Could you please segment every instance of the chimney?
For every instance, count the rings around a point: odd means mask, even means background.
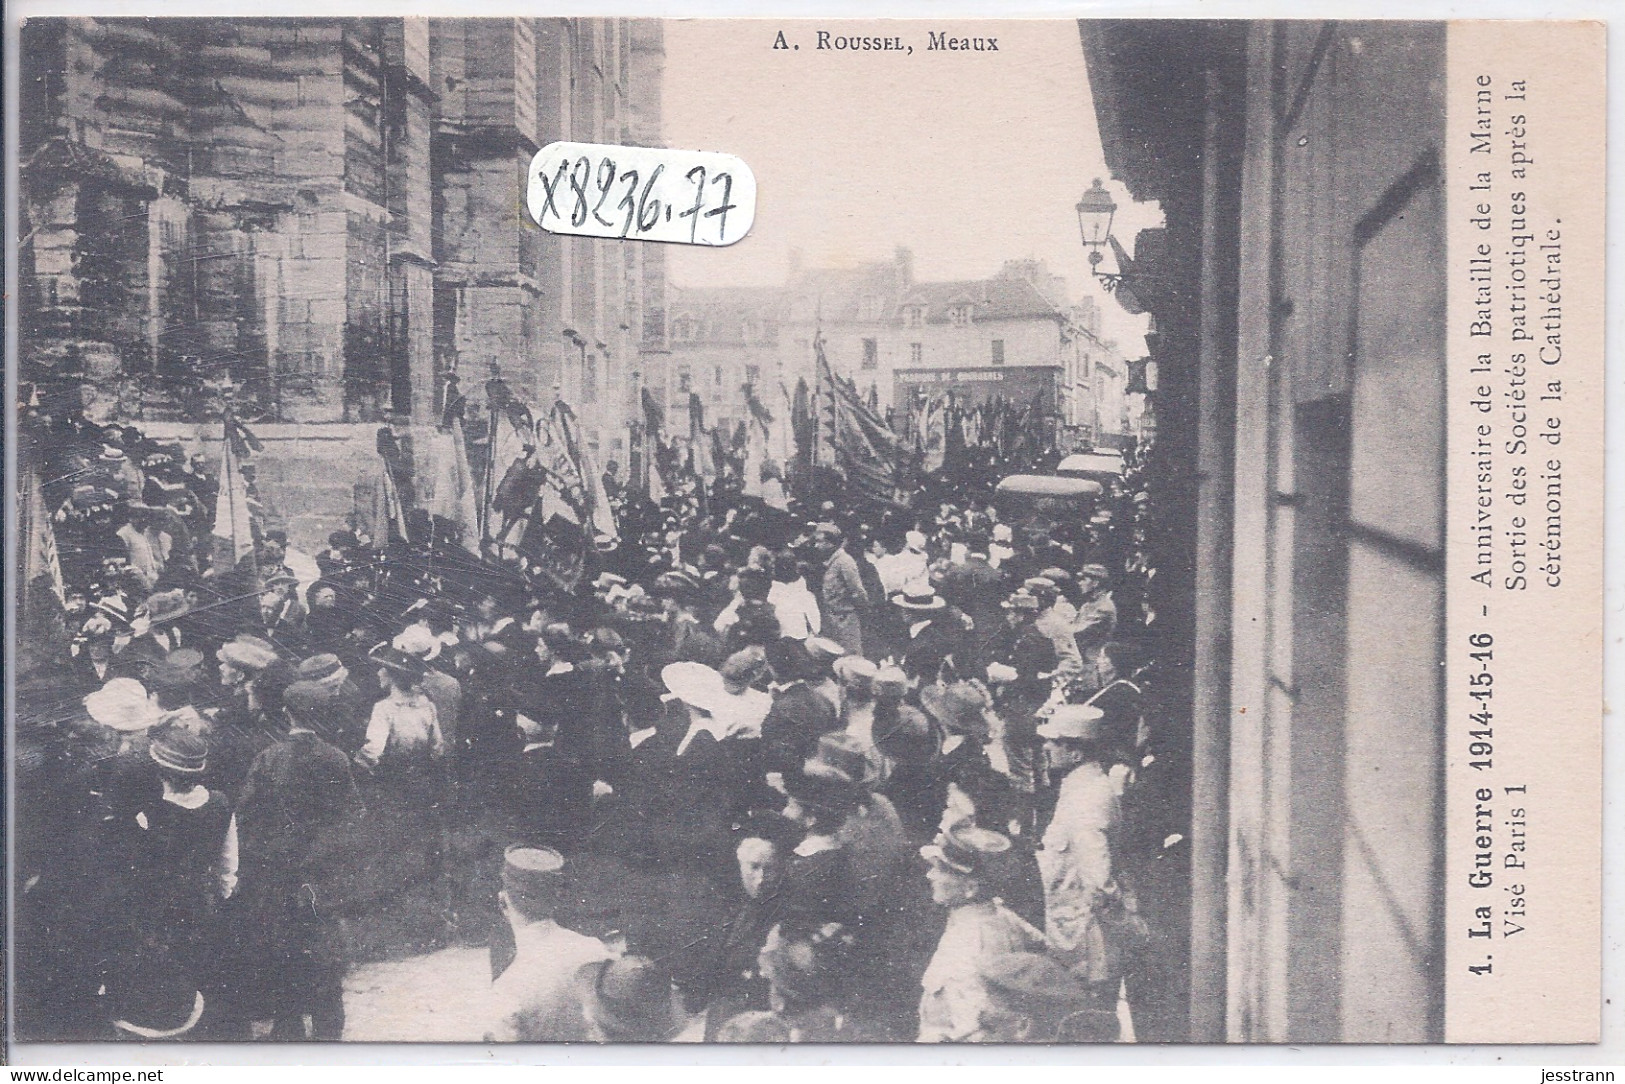
[[[914,261],[912,250],[905,246],[897,246],[894,251],[894,262],[896,266],[901,287],[908,287],[914,284]]]

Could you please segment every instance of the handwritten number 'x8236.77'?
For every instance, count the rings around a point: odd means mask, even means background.
[[[617,223],[603,213],[619,185],[622,197],[611,206],[620,214],[619,237],[652,232],[663,217],[670,221],[672,208],[653,196],[665,167],[657,164],[646,179],[635,168],[620,173],[615,161],[607,158],[599,160],[596,171],[587,155],[571,161],[560,161],[551,177],[544,172],[537,174],[545,194],[538,222],[543,225],[549,214],[579,230],[590,217],[606,229],[614,229]],[[693,203],[677,215],[690,218],[690,243],[697,243],[700,218],[717,219],[716,245],[726,243],[727,213],[735,208],[732,198],[733,178],[727,171],[710,176],[702,164],[689,169],[685,176],[693,190]],[[721,186],[720,204],[706,210],[707,198]]]

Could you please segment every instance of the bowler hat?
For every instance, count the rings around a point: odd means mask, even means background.
[[[802,805],[828,812],[843,814],[852,812],[860,805],[863,797],[863,786],[858,780],[831,766],[809,759],[798,772],[794,770],[783,773],[783,784],[788,794]]]
[[[283,708],[295,722],[308,725],[322,721],[322,716],[333,700],[335,695],[328,687],[311,680],[300,680],[289,686],[283,693]]]
[[[179,648],[166,654],[161,662],[148,672],[148,683],[154,687],[171,688],[182,688],[200,681],[202,677],[203,654],[194,648]]]
[[[792,637],[782,637],[768,643],[765,648],[766,658],[778,681],[785,683],[817,677],[820,669],[806,649],[804,642]]]

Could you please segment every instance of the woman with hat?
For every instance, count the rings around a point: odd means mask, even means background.
[[[377,822],[384,834],[377,856],[395,864],[393,871],[379,871],[384,885],[409,883],[427,873],[440,856],[440,806],[444,780],[442,768],[445,746],[434,705],[423,692],[424,663],[387,645],[379,645],[368,656],[378,667],[378,681],[386,695],[374,705],[364,743],[355,760],[372,775],[368,805],[377,813]]]
[[[996,886],[990,874],[994,862],[1011,847],[1007,836],[964,822],[940,834],[935,842],[919,850],[928,863],[927,878],[934,902],[948,911],[947,922],[936,951],[922,977],[918,1042],[968,1042],[977,1034],[992,1003],[982,968],[988,960],[1008,953],[1026,951],[1042,945],[1042,935],[995,899]]]

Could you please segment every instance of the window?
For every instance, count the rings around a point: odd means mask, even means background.
[[[747,365],[745,368],[745,378],[747,383],[753,386],[760,384],[760,365]]]
[[[678,371],[678,390],[685,396],[692,391],[692,375],[690,369],[686,366],[681,366]]]
[[[970,322],[970,306],[966,304],[956,304],[949,311],[950,323],[956,326],[968,326]]]
[[[917,328],[923,326],[925,313],[923,306],[914,305],[905,309],[905,326],[912,328]]]
[[[717,364],[714,368],[714,384],[719,387],[723,384],[724,374],[723,366]]]
[[[879,319],[882,306],[880,298],[874,295],[865,295],[860,299],[859,308],[859,319],[865,321],[873,321]]]
[[[923,363],[923,347],[921,343],[916,342],[910,344],[910,359],[911,363],[917,365]]]
[[[991,348],[991,364],[995,366],[1002,366],[1005,362],[1005,342],[1001,339],[993,339],[990,344]]]
[[[596,403],[598,398],[599,368],[597,355],[590,351],[584,351],[582,359],[582,402],[587,403]]]
[[[864,338],[862,342],[863,349],[862,370],[875,370],[878,366],[878,341],[873,338]]]

